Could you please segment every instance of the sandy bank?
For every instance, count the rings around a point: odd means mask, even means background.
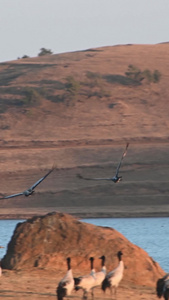
[[[33,300],[48,299],[56,299],[56,292],[55,294],[57,284],[64,274],[63,270],[59,272],[55,270],[51,271],[34,269],[26,272],[24,271],[10,271],[4,270],[1,278],[0,279],[0,297],[7,299],[15,298],[18,300],[29,299]],[[126,282],[122,281],[119,287],[118,292],[118,300],[128,299],[133,300],[152,300],[157,299],[155,292],[155,288],[143,286],[130,285]],[[95,298],[98,300],[111,299],[109,291],[108,290],[105,295],[98,287],[95,291]],[[73,292],[71,298],[75,300],[81,299],[82,295],[81,291],[77,292]]]

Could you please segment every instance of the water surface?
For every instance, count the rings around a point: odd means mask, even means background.
[[[169,272],[169,250],[168,252],[169,246],[169,218],[167,217],[165,218],[109,218],[87,219],[83,219],[82,221],[96,225],[102,226],[106,226],[111,227],[122,233],[126,238],[136,245],[142,248],[156,261],[157,261],[166,272]]]
[[[8,243],[10,240],[13,234],[14,230],[16,226],[19,222],[23,222],[25,220],[0,220],[0,246],[4,247],[2,248],[0,248],[0,259],[5,255],[7,248]]]

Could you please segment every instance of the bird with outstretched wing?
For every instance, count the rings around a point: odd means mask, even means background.
[[[128,147],[129,145],[129,143],[127,143],[124,151],[121,158],[116,170],[115,176],[114,176],[110,178],[91,178],[83,177],[81,174],[77,174],[77,176],[79,179],[90,180],[103,180],[114,181],[112,182],[117,183],[122,180],[122,176],[118,176],[122,161],[125,156],[126,156]]]
[[[27,197],[28,196],[32,195],[34,193],[34,189],[48,176],[50,176],[48,175],[52,173],[55,168],[53,165],[52,169],[47,172],[44,176],[34,183],[31,187],[24,191],[19,193],[14,194],[7,196],[5,196],[1,198],[0,199],[5,199],[12,198],[14,197],[23,195]]]

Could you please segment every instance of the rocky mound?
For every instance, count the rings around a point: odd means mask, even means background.
[[[100,270],[100,263],[99,256],[106,255],[106,263],[108,271],[116,267],[118,262],[116,256],[117,251],[122,250],[124,254],[123,257],[125,268],[124,280],[139,284],[150,285],[154,285],[157,279],[165,273],[160,267],[144,250],[133,244],[129,241],[121,234],[114,229],[102,227],[84,223],[66,214],[53,212],[41,217],[35,217],[17,225],[11,240],[8,245],[8,249],[6,254],[2,260],[2,267],[6,269],[28,269],[33,267],[46,268],[54,268],[58,270],[66,270],[65,258],[69,256],[72,258],[72,268],[75,275],[89,273],[89,256],[95,256],[95,268]]]

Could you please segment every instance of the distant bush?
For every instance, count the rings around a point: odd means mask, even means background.
[[[153,74],[153,82],[155,83],[159,82],[161,77],[161,73],[157,70],[155,70]]]
[[[146,69],[142,72],[144,79],[146,79],[148,82],[152,82],[153,80],[152,72],[148,69]]]
[[[27,55],[23,55],[22,58],[23,59],[29,58],[29,56]]]
[[[47,97],[47,99],[55,103],[63,103],[66,99],[65,94],[61,94],[63,95],[52,95]]]
[[[40,99],[41,97],[39,93],[34,89],[29,87],[25,88],[23,92],[25,96],[26,97],[21,100],[20,101],[20,105],[33,106],[35,106],[39,104],[40,103]]]
[[[111,92],[106,90],[102,75],[96,72],[87,71],[86,73],[87,81],[83,82],[83,85],[87,86],[91,89],[87,92],[88,99],[89,98],[94,96],[100,98],[107,97],[111,96]]]
[[[101,75],[98,73],[93,72],[89,71],[86,72],[86,76],[88,79],[92,79],[101,78]]]
[[[129,78],[135,81],[140,82],[144,79],[144,77],[140,69],[133,65],[129,65],[127,71],[126,73],[125,71],[125,75]]]
[[[41,56],[53,54],[51,50],[50,49],[42,48],[41,47],[39,54],[38,52],[38,56]]]
[[[111,103],[107,106],[111,109],[114,108],[116,105],[116,103]]]
[[[99,86],[98,87],[102,85],[102,76],[98,73],[93,72],[89,71],[88,72],[87,70],[86,75],[88,81],[83,83],[85,85],[90,87],[91,88],[95,87]]]
[[[155,83],[159,82],[161,77],[161,73],[157,70],[156,69],[153,73],[148,69],[146,69],[142,71],[137,67],[133,65],[129,65],[127,71],[128,72],[125,72],[126,77],[127,77],[140,83],[141,83],[141,81],[145,79],[148,83],[154,82]]]
[[[112,84],[120,84],[126,86],[136,86],[141,84],[141,82],[135,79],[133,79],[129,77],[121,75],[115,74],[106,74],[108,75],[104,75],[103,78],[108,82]]]
[[[89,91],[85,94],[89,97],[88,98],[94,97],[101,98],[106,97],[110,97],[111,96],[111,92],[109,91],[103,90],[105,89],[101,89],[99,90],[93,91]]]
[[[76,96],[78,94],[80,87],[80,82],[75,80],[73,76],[68,76],[66,79],[65,87],[67,92],[72,96]]]

